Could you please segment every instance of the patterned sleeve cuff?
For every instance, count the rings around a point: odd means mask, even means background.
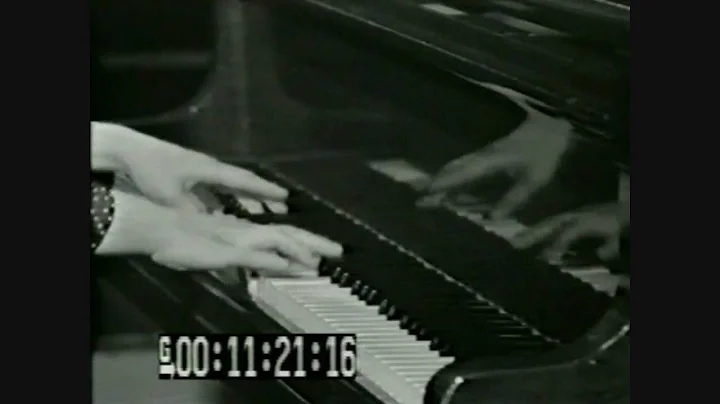
[[[94,252],[103,240],[113,221],[115,210],[115,203],[113,195],[111,194],[112,178],[104,175],[93,175],[91,182],[90,230],[91,238],[90,242],[91,252]]]

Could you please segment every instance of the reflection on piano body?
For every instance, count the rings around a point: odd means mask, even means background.
[[[617,199],[618,171],[610,140],[617,125],[616,102],[629,70],[629,4],[607,1],[515,0],[509,1],[447,0],[439,3],[416,0],[359,1],[355,0],[219,0],[217,13],[219,34],[215,78],[188,117],[141,128],[260,172],[292,190],[289,213],[280,212],[252,201],[223,197],[215,202],[228,213],[293,224],[329,236],[351,247],[344,261],[323,267],[314,280],[248,280],[243,270],[218,271],[218,276],[192,275],[170,271],[143,260],[131,260],[132,271],[110,272],[105,277],[169,332],[209,331],[228,332],[353,332],[359,335],[359,378],[355,381],[303,382],[233,382],[257,402],[357,403],[604,402],[629,401],[629,328],[628,301],[614,298],[616,279],[602,264],[581,259],[568,268],[541,261],[531,252],[515,250],[505,239],[551,215],[592,203]],[[491,83],[539,99],[543,114],[571,123],[578,139],[555,180],[507,223],[490,223],[461,202],[497,192],[498,185],[472,190],[443,209],[417,209],[418,187],[446,163],[510,133],[527,119],[515,101],[476,83]],[[627,359],[621,375],[608,370],[617,365],[603,356],[612,351]]]

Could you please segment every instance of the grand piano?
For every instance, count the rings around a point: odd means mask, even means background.
[[[516,251],[506,239],[527,227],[562,211],[617,198],[619,177],[629,174],[629,159],[618,158],[617,138],[627,136],[630,42],[630,0],[446,0],[439,3],[419,0],[218,0],[213,11],[215,32],[210,73],[191,101],[153,116],[121,118],[129,126],[254,170],[291,189],[290,212],[282,216],[257,202],[220,195],[206,202],[225,212],[264,221],[279,221],[304,227],[343,242],[349,249],[343,261],[322,267],[317,280],[257,279],[239,267],[192,275],[162,267],[142,258],[96,260],[99,289],[116,295],[157,330],[172,332],[353,332],[359,334],[359,377],[353,381],[233,381],[225,384],[249,402],[438,404],[518,402],[629,402],[629,294],[618,293],[616,269],[629,269],[629,258],[604,264],[581,246],[558,262],[543,262],[535,251]],[[571,123],[576,139],[556,178],[511,220],[491,223],[470,204],[448,203],[434,210],[417,207],[421,186],[447,162],[492,143],[529,122],[528,105],[547,119]],[[494,198],[508,185],[501,181],[468,190],[462,199]]]

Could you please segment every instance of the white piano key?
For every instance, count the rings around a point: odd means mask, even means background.
[[[378,341],[369,341],[358,338],[358,343],[363,344],[367,347],[367,349],[375,353],[378,358],[402,358],[417,357],[430,358],[434,357],[430,353],[429,344],[415,344],[411,342],[404,341],[396,342],[392,340]]]
[[[358,338],[363,338],[361,339],[366,340],[369,338],[384,336],[396,336],[397,332],[395,329],[382,327],[373,327],[369,329],[353,329],[341,327],[337,327],[338,330],[349,333],[354,333],[358,335]]]
[[[408,372],[409,374],[426,373],[433,373],[437,368],[439,364],[436,360],[416,360],[418,361],[401,362],[393,364],[394,363],[390,363],[390,367],[401,372]]]
[[[392,325],[388,325],[377,323],[369,323],[364,326],[347,326],[340,323],[334,322],[328,323],[337,328],[350,333],[357,333],[361,335],[369,337],[373,336],[394,335],[398,335],[398,331],[396,327]]]
[[[414,385],[414,383],[418,382],[422,382],[426,386],[428,381],[429,383],[430,377],[418,377],[416,378],[407,378],[406,381],[409,384]]]
[[[426,372],[429,370],[437,369],[439,364],[438,360],[439,356],[423,358],[406,358],[394,360],[390,359],[383,359],[383,362],[387,363],[390,367],[399,371],[408,372],[417,372],[421,371]]]
[[[422,350],[418,349],[411,351],[401,352],[403,351],[395,351],[394,353],[390,347],[386,347],[382,350],[372,346],[367,346],[367,350],[373,353],[374,357],[379,360],[388,363],[392,362],[393,363],[405,361],[409,360],[413,358],[417,359],[428,360],[435,358],[428,354],[423,353]]]
[[[428,379],[430,379],[437,369],[437,367],[433,367],[431,372],[426,369],[424,370],[401,370],[391,366],[391,369],[397,371],[399,375],[410,381]]]
[[[255,298],[257,303],[266,312],[291,331],[298,332],[350,332],[358,335],[358,376],[356,380],[370,392],[389,404],[412,404],[421,403],[425,384],[435,372],[431,369],[434,363],[438,370],[448,363],[448,358],[440,357],[438,353],[430,350],[428,341],[418,341],[399,326],[399,322],[388,320],[377,312],[377,308],[365,305],[357,306],[345,303],[340,311],[329,310],[325,304],[335,305],[339,302],[360,301],[357,297],[329,282],[320,280],[312,283],[301,280],[262,279],[257,283]],[[310,293],[301,293],[301,297],[297,297],[297,290],[310,291],[312,285],[315,289]],[[421,368],[413,370],[413,363]],[[305,307],[312,303],[313,309]],[[394,370],[390,365],[398,366]],[[408,374],[403,376],[400,371]]]
[[[366,313],[362,312],[356,317],[342,318],[335,318],[330,315],[327,315],[328,318],[332,318],[332,320],[337,326],[345,328],[367,329],[369,326],[381,324],[395,328],[396,325],[400,325],[394,322],[391,324],[386,324],[382,321],[378,321],[377,316],[378,318],[379,314],[375,313],[375,317],[366,316]]]
[[[347,307],[342,310],[329,308],[314,307],[307,309],[321,316],[323,316],[329,319],[333,319],[339,321],[343,321],[352,323],[353,321],[360,322],[364,322],[371,321],[379,316],[378,311],[368,310],[363,307],[359,307],[353,308]]]

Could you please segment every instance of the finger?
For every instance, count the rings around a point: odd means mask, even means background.
[[[478,159],[483,154],[487,151],[483,149],[478,151],[464,155],[449,162],[441,169],[441,173],[446,170],[450,171],[462,166],[466,164],[475,159]]]
[[[300,263],[285,259],[272,252],[268,252],[253,250],[242,256],[241,265],[246,268],[256,271],[259,275],[267,277],[312,277],[317,276],[317,271],[306,266]]]
[[[288,191],[284,188],[257,175],[247,170],[214,160],[195,173],[196,180],[226,187],[264,199],[275,200],[284,200],[288,195]]]
[[[606,261],[614,260],[619,254],[619,248],[620,242],[618,237],[609,237],[603,245],[598,248],[597,251],[598,257]]]
[[[488,202],[474,196],[460,193],[449,196],[443,201],[445,205],[452,209],[454,209],[468,213],[475,213],[485,215],[489,213],[492,209],[492,205]]]
[[[416,202],[416,206],[420,208],[432,208],[441,206],[441,205],[445,198],[445,193],[434,193],[429,195],[428,195],[421,198]]]
[[[156,262],[174,269],[187,270],[216,270],[229,267],[241,267],[253,270],[267,275],[282,276],[308,276],[315,272],[305,266],[298,264],[294,264],[288,260],[274,253],[247,249],[239,249],[235,247],[214,242],[200,238],[194,238],[153,255],[152,259]]]
[[[193,213],[180,215],[180,219],[178,222],[182,229],[190,234],[205,234],[212,238],[223,242],[227,244],[236,245],[238,234],[241,231],[248,232],[253,230],[257,225],[246,220],[239,219],[234,216],[225,214],[220,211],[215,211],[211,213]]]
[[[523,249],[529,248],[541,242],[557,232],[569,223],[575,218],[575,214],[563,214],[551,218],[521,233],[511,241],[516,248]]]
[[[281,278],[317,278],[318,276],[317,267],[310,268],[301,264],[293,262],[289,262],[289,265],[287,269],[281,271],[266,269],[256,270],[255,272],[259,275],[264,277]]]
[[[427,189],[428,193],[445,193],[458,187],[478,180],[484,177],[504,169],[511,169],[516,163],[515,159],[505,154],[483,154],[465,164],[452,169],[442,170],[433,180]]]
[[[498,220],[505,219],[527,202],[530,197],[535,191],[537,188],[533,183],[523,182],[516,185],[506,193],[493,209],[491,213],[491,218],[494,220]]]
[[[250,244],[259,249],[263,249],[273,251],[279,253],[290,260],[304,265],[310,267],[316,264],[317,260],[313,256],[311,250],[292,237],[280,230],[275,226],[259,226],[251,236]],[[242,243],[246,243],[248,241],[238,240]]]
[[[278,227],[307,247],[313,252],[318,255],[329,258],[338,258],[342,256],[343,252],[343,247],[341,244],[327,238],[297,227],[283,225]]]
[[[263,201],[264,204],[267,208],[269,210],[274,214],[280,215],[284,215],[288,213],[288,206],[284,203],[276,201]]]
[[[152,201],[164,206],[173,208],[188,212],[197,211],[194,200],[188,198],[186,193],[179,187],[164,187],[152,193]]]
[[[263,214],[265,211],[262,201],[252,198],[242,197],[236,196],[236,201],[252,215],[256,215]]]
[[[563,230],[557,239],[547,251],[547,255],[553,257],[561,257],[565,255],[572,245],[581,239],[589,237],[598,233],[582,222],[579,222]]]

